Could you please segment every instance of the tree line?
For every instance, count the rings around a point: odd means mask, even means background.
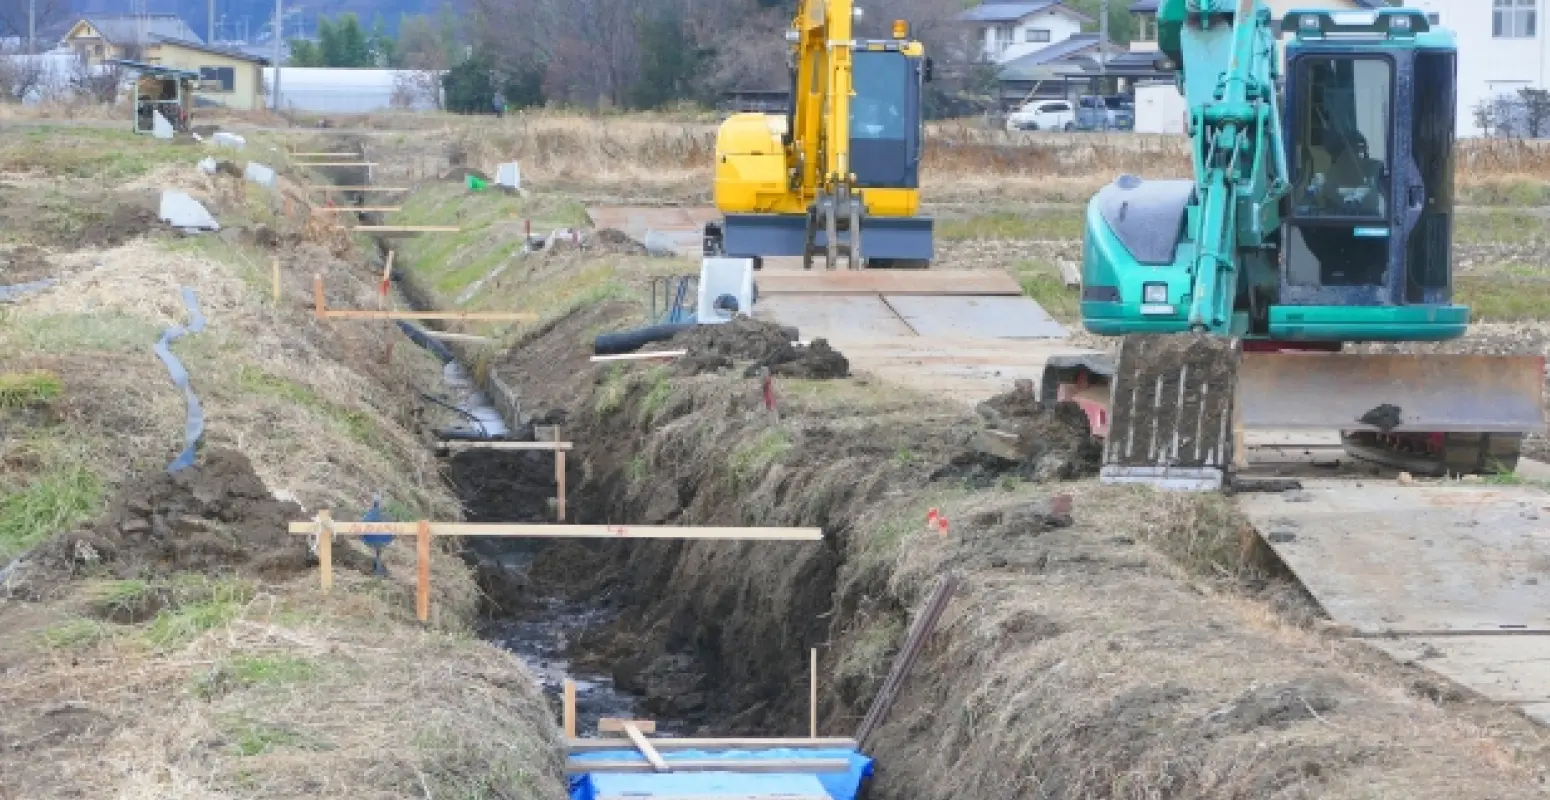
[[[788,90],[786,31],[795,9],[795,0],[455,0],[463,4],[455,11],[445,6],[438,14],[404,17],[391,37],[378,20],[369,29],[352,14],[319,20],[316,42],[292,42],[292,66],[377,67],[436,72],[446,109],[463,112],[490,112],[498,95],[510,109],[550,104],[574,107],[649,110],[681,105],[712,106],[729,90]],[[862,0],[863,17],[857,24],[857,36],[886,38],[895,17],[911,22],[911,36],[921,40],[937,64],[937,78],[927,90],[926,111],[931,116],[971,113],[991,106],[995,70],[974,66],[975,32],[954,19],[966,6],[966,0],[893,0],[871,3]],[[1134,29],[1127,2],[1110,2],[1110,36],[1117,42],[1129,41]],[[1066,0],[1096,18],[1101,0]]]

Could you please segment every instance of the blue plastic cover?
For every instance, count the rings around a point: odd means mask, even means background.
[[[7,285],[0,285],[0,302],[12,302],[26,294],[43,290],[54,285],[56,281],[51,278],[27,283]]]
[[[188,287],[182,287],[182,299],[192,318],[187,329],[177,325],[167,329],[153,349],[166,366],[175,384],[183,390],[187,405],[187,417],[184,449],[166,469],[170,474],[192,466],[195,456],[195,447],[202,436],[204,419],[200,402],[191,387],[188,373],[179,360],[170,352],[170,343],[187,334],[203,332],[206,321],[198,306],[194,291]]]
[[[726,772],[642,773],[596,773],[573,775],[570,781],[570,800],[596,800],[598,796],[625,795],[643,797],[743,794],[816,793],[821,791],[834,800],[854,800],[866,778],[872,774],[874,760],[851,749],[800,749],[780,748],[751,750],[677,750],[662,754],[670,766],[673,761],[827,760],[849,759],[850,769],[846,772],[740,773]],[[634,748],[573,754],[570,759],[576,762],[597,761],[646,761]]]

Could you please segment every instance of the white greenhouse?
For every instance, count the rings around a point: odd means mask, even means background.
[[[440,73],[408,70],[319,68],[286,68],[281,69],[280,84],[280,108],[285,111],[344,114],[379,112],[392,109],[424,111],[435,110],[442,93],[440,86]],[[263,68],[266,97],[273,97],[274,68]]]

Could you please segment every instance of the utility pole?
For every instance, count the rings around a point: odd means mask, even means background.
[[[208,0],[207,9],[207,35],[206,44],[212,46],[216,43],[215,12],[215,0]]]
[[[1099,54],[1100,76],[1107,77],[1106,63],[1107,59],[1107,49],[1109,45],[1109,0],[1100,0],[1100,31]]]
[[[274,37],[273,76],[273,110],[278,113],[280,108],[281,66],[283,31],[283,10],[282,6],[283,0],[276,0],[274,24],[272,31]]]
[[[35,39],[36,17],[36,0],[29,0],[28,11],[28,26],[27,53],[30,55],[36,55]]]

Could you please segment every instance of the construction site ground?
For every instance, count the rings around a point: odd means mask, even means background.
[[[1279,437],[1260,457],[1306,480],[1300,492],[1193,496],[1098,484],[1095,453],[1077,425],[1004,393],[1054,353],[1108,347],[1078,332],[1062,265],[1079,259],[1079,198],[1108,172],[1165,162],[1149,144],[1100,164],[1106,139],[1038,138],[1023,163],[937,151],[924,176],[940,190],[939,270],[976,274],[946,288],[825,291],[816,304],[778,286],[789,264],[767,265],[758,310],[838,354],[792,371],[759,323],[661,345],[692,350],[680,363],[591,363],[593,337],[643,323],[651,277],[696,272],[697,258],[652,255],[636,234],[592,222],[596,207],[704,207],[710,168],[688,124],[536,118],[359,136],[251,130],[248,159],[288,145],[366,147],[376,183],[410,187],[386,225],[459,225],[460,232],[378,242],[293,223],[257,187],[194,168],[202,149],[61,126],[0,141],[0,286],[49,277],[61,283],[5,306],[0,345],[0,569],[24,551],[0,587],[0,797],[562,797],[556,701],[542,697],[541,668],[473,635],[562,605],[574,618],[546,666],[602,675],[643,714],[686,734],[806,735],[808,648],[819,648],[819,733],[848,736],[869,707],[916,611],[947,572],[963,582],[867,752],[879,761],[874,797],[1540,797],[1550,754],[1524,682],[1481,688],[1488,648],[1533,637],[1357,639],[1368,629],[1437,623],[1429,576],[1483,608],[1515,603],[1532,616],[1539,558],[1530,506],[1491,518],[1448,502],[1453,491],[1509,505],[1541,495],[1531,466],[1494,484],[1439,485],[1327,462],[1327,443]],[[520,568],[438,557],[431,626],[414,624],[411,548],[389,546],[387,580],[370,577],[370,553],[344,544],[334,592],[324,597],[304,541],[288,541],[270,522],[326,506],[354,520],[378,491],[402,518],[549,519],[553,476],[546,453],[470,453],[438,466],[429,446],[440,366],[386,324],[315,320],[311,275],[322,272],[331,307],[372,307],[387,247],[409,292],[447,310],[537,312],[537,323],[454,322],[446,330],[492,339],[466,351],[516,389],[524,422],[556,422],[573,442],[571,507],[576,523],[820,526],[824,543],[549,543],[528,550]],[[1550,276],[1537,209],[1496,204],[1460,215],[1461,290],[1498,319],[1458,346],[1544,352]],[[1432,519],[1384,565],[1352,566],[1349,585],[1296,579],[1360,543],[1317,537],[1319,508],[1368,515],[1408,491],[1427,499]],[[166,326],[190,322],[178,290],[193,288],[210,327],[174,342],[207,415],[201,466],[179,484],[161,474],[183,444],[184,401],[151,347]],[[180,237],[145,219],[145,191],[189,190],[222,219],[222,233]],[[1023,463],[988,460],[971,445],[984,423],[974,407],[995,396],[1006,418],[1041,434]],[[1512,564],[1480,563],[1482,579],[1513,579],[1494,595],[1461,576],[1487,530],[1519,536]],[[470,192],[462,176],[514,158],[523,164],[524,193]],[[526,227],[579,228],[581,245],[521,253]],[[994,306],[1026,298],[1045,313],[1000,319]],[[1481,177],[1464,194],[1479,203],[1512,195]],[[748,364],[775,364],[774,410]],[[1402,609],[1363,604],[1387,580]],[[269,297],[275,256],[285,283],[278,308]],[[277,163],[289,183],[323,179]]]

